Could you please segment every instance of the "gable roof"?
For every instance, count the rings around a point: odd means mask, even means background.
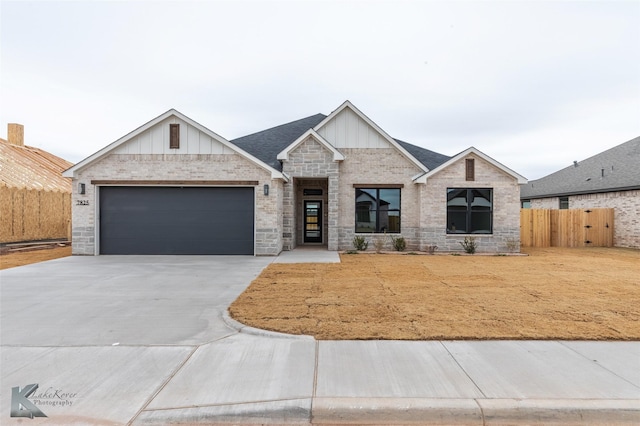
[[[240,147],[231,143],[224,138],[174,109],[171,109],[155,118],[83,160],[78,163],[64,172],[64,177],[73,177],[74,172],[94,162],[123,144],[172,116],[176,117],[197,129],[219,143],[239,154],[255,164],[271,172],[273,178],[287,179],[281,172],[245,151]]]
[[[612,192],[623,190],[640,189],[640,136],[631,140],[591,157],[586,159],[539,179],[532,181],[521,187],[521,199],[542,198],[592,193]]]
[[[519,184],[523,184],[527,183],[527,179],[509,168],[483,153],[474,147],[471,147],[452,157],[447,161],[441,164],[437,167],[422,175],[418,176],[413,180],[417,183],[426,183],[427,179],[454,163],[464,158],[470,154],[474,154],[490,164],[516,179]]]
[[[327,117],[322,114],[317,114],[305,118],[294,121],[268,129],[232,140],[231,142],[277,170],[282,171],[281,163],[277,159],[278,154],[295,141],[304,133],[315,126]]]
[[[9,187],[52,191],[71,192],[72,187],[71,180],[63,177],[62,172],[70,167],[72,163],[36,147],[14,145],[3,139],[0,139],[0,184]]]
[[[340,152],[323,137],[317,133],[314,129],[309,129],[277,155],[277,160],[288,160],[289,153],[309,137],[311,137],[324,147],[327,150],[333,154],[333,161],[341,161],[345,159],[344,155]]]
[[[305,133],[312,128],[315,132],[329,117],[321,113],[311,116],[232,140],[230,141],[281,172],[282,166],[277,156],[300,138]],[[450,157],[394,138],[393,142],[403,149],[428,170],[436,167],[450,159]],[[345,103],[336,111],[341,110],[345,107]],[[366,117],[366,121],[371,122]]]
[[[347,99],[344,103],[335,110],[321,122],[314,127],[314,130],[318,131],[325,125],[331,121],[345,109],[349,109],[381,135],[390,145],[394,147],[410,161],[414,163],[417,167],[425,172],[426,172],[430,169],[424,164],[418,160],[411,154],[400,144],[357,108]]]

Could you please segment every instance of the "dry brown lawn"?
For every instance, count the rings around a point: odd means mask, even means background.
[[[72,255],[71,254],[71,246],[63,247],[48,248],[36,250],[20,252],[4,253],[0,255],[0,270],[50,260]]]
[[[242,323],[259,328],[287,333],[312,335],[319,339],[389,339],[412,340],[457,339],[558,339],[581,340],[640,340],[640,250],[595,248],[579,249],[526,249],[529,256],[478,256],[375,254],[341,255],[341,264],[271,264],[229,308],[231,316]]]

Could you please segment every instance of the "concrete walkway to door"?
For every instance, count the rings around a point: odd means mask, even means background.
[[[281,252],[279,256],[276,257],[273,263],[340,263],[339,253],[336,251],[329,251],[326,246],[312,245],[303,245],[295,248],[294,250]]]
[[[29,424],[66,425],[130,424],[134,425],[195,424],[283,424],[287,425],[336,424],[640,424],[640,342],[476,341],[317,341],[310,337],[285,335],[255,330],[225,318],[226,308],[274,258],[242,256],[76,256],[0,271],[0,424],[24,424],[23,418],[11,416],[11,399],[33,383],[39,387],[28,399],[48,417],[29,420]]]

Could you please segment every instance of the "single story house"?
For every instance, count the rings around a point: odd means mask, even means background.
[[[170,110],[73,166],[63,174],[74,180],[73,231],[73,253],[80,255],[117,254],[230,254],[275,255],[302,245],[321,245],[330,250],[352,250],[354,236],[363,234],[367,238],[397,236],[405,237],[408,250],[420,250],[435,244],[441,250],[463,250],[459,243],[466,236],[476,236],[480,251],[494,252],[507,251],[507,242],[519,239],[519,185],[527,182],[525,178],[473,147],[450,157],[393,138],[347,100],[329,115],[318,114],[230,141],[175,110]]]
[[[530,182],[521,188],[522,207],[540,209],[563,209],[614,208],[614,246],[621,247],[640,248],[640,136],[631,140],[582,161],[576,161],[571,165],[542,178]]]

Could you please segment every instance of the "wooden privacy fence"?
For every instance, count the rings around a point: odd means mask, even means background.
[[[71,238],[70,228],[71,222],[71,194],[66,192],[50,191],[41,191],[29,189],[0,186],[0,243],[5,243],[52,239]]]
[[[521,209],[520,216],[520,226],[521,246],[526,247],[612,247],[614,231],[614,208],[601,208],[599,209],[578,209],[560,210],[538,209]]]

